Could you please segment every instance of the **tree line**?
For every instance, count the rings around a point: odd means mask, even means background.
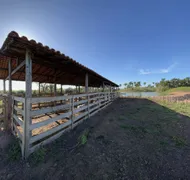
[[[155,84],[158,91],[164,91],[172,88],[183,87],[190,87],[190,77],[187,77],[183,79],[175,78],[174,78],[170,80],[166,80],[165,78],[161,79],[161,81],[160,82]]]
[[[190,77],[187,77],[183,79],[176,78],[170,79],[172,80],[167,80],[164,78],[160,79],[162,80],[158,82],[152,82],[151,84],[146,82],[139,82],[141,81],[133,82],[131,81],[123,84],[124,88],[124,90],[147,91],[165,91],[172,88],[183,87],[190,87]],[[122,87],[122,84],[119,84],[120,88]]]

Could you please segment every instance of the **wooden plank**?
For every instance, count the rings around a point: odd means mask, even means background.
[[[87,119],[87,116],[85,116],[85,117],[81,119],[75,123],[74,122],[73,128],[74,128],[80,124],[86,119]]]
[[[73,128],[73,124],[74,114],[74,98],[73,98],[69,101],[71,101],[71,128]]]
[[[64,129],[58,133],[54,135],[43,141],[36,145],[31,148],[30,149],[30,155],[32,153],[44,145],[48,144],[57,139],[64,133],[65,133],[71,129],[70,125],[69,127],[68,127],[65,129]]]
[[[20,140],[23,141],[23,135],[22,134],[14,123],[13,124],[14,130],[16,131]]]
[[[97,92],[95,93],[91,93],[88,95],[92,96],[97,95],[97,96],[101,93]]]
[[[87,112],[88,111],[84,112],[77,116],[75,116],[73,120],[74,122],[83,117],[87,115],[89,113]]]
[[[112,103],[113,102],[109,102],[108,104],[100,108],[100,110],[102,110]]]
[[[104,102],[104,103],[100,105],[101,107],[107,104],[109,102],[108,101]]]
[[[24,103],[25,102],[25,98],[20,97],[12,96],[12,99],[16,101]]]
[[[25,60],[17,66],[10,74],[5,80],[8,80],[10,76],[11,76],[17,72],[24,64],[25,66]]]
[[[65,113],[52,118],[50,118],[46,120],[41,122],[35,123],[30,126],[30,130],[31,130],[44,126],[54,122],[58,120],[60,120],[70,116],[71,115],[71,111],[66,113]]]
[[[31,111],[31,117],[47,113],[54,112],[61,110],[66,110],[70,108],[70,104],[66,104],[64,105],[60,105],[53,107],[44,108],[39,110],[35,110]]]
[[[99,104],[99,101],[97,101],[88,105],[90,106],[88,107],[92,107],[91,106]]]
[[[89,113],[90,115],[89,108],[89,94],[88,96],[87,109],[88,115],[88,119],[90,116]]]
[[[98,98],[98,96],[97,96],[93,98],[90,98],[90,101],[95,100],[99,99]]]
[[[30,126],[32,124],[31,113],[31,107],[32,89],[32,65],[31,52],[28,50],[26,50],[25,59],[26,62],[25,67],[25,82],[26,80],[25,87],[26,90],[25,95],[24,112],[24,127],[23,129],[24,133],[23,138],[22,155],[25,160],[29,155],[29,143],[31,135]]]
[[[16,122],[23,128],[23,121],[18,118],[14,113],[13,116],[13,117]]]
[[[88,108],[87,104],[86,106],[83,106],[74,110],[74,114],[75,114],[79,112]]]
[[[96,114],[98,111],[99,113],[99,109],[90,114],[90,116],[92,116]]]
[[[40,97],[36,98],[32,98],[31,101],[31,103],[37,103],[50,102],[63,100],[68,99],[68,100],[71,99],[72,96],[59,96],[57,97],[42,97],[38,98]]]
[[[91,109],[90,108],[90,113],[100,107],[98,106],[95,107]]]
[[[30,140],[30,144],[40,140],[50,135],[55,133],[60,130],[63,129],[63,128],[68,126],[71,125],[71,120],[67,121],[67,122],[60,125],[47,131],[40,134],[32,137]]]
[[[88,100],[80,100],[82,101],[74,102],[74,106],[75,106],[86,103]]]
[[[76,95],[72,96],[75,98],[84,97],[85,97],[89,94],[78,94],[80,95]]]
[[[24,115],[24,111],[16,106],[14,105],[13,109],[14,108],[15,111],[16,109],[17,113],[21,113],[20,114]]]

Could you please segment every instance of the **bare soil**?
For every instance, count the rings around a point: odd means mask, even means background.
[[[109,106],[77,127],[72,131],[65,134],[56,141],[43,148],[29,157],[28,161],[18,160],[16,161],[10,160],[10,151],[11,145],[7,148],[1,149],[0,154],[0,179],[62,179],[66,180],[77,179],[81,180],[90,179],[94,179],[98,180],[105,179],[113,180],[118,179],[168,179],[190,179],[190,118],[177,113],[167,108],[149,100],[145,99],[123,98],[115,101]],[[81,138],[85,134],[87,140],[81,143]]]
[[[183,96],[189,94],[190,94],[190,92],[186,92],[180,91],[182,92],[179,91],[177,92],[171,92],[170,95],[179,96]]]

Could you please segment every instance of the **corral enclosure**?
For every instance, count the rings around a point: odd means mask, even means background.
[[[33,152],[41,146],[50,142],[62,135],[64,132],[74,128],[80,123],[108,105],[119,96],[117,91],[118,85],[105,78],[61,53],[39,43],[37,43],[33,40],[29,40],[25,37],[21,37],[15,32],[11,32],[5,41],[0,51],[0,79],[3,79],[4,85],[4,94],[0,94],[0,108],[2,108],[1,117],[0,117],[4,122],[6,129],[10,129],[19,139],[22,151],[22,155],[25,159]],[[39,90],[39,97],[32,97],[32,82],[45,83],[54,83],[54,97],[42,97]],[[60,96],[56,96],[56,84],[67,85],[76,85],[77,87],[84,86],[85,88],[85,93],[83,94],[79,91],[75,94],[69,94]],[[12,80],[26,81],[25,97],[17,97],[12,95]],[[95,87],[99,89],[99,92],[95,93],[89,92],[89,87]],[[9,88],[6,92],[6,80],[9,80]]]

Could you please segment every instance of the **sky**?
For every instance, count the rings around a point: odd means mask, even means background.
[[[190,76],[190,65],[189,61],[190,53],[190,1],[186,0],[105,0],[31,0],[1,0],[0,13],[0,47],[9,32],[13,30],[22,35],[26,36],[30,39],[34,39],[71,57],[75,60],[92,69],[98,73],[118,84],[122,84],[131,81],[138,81],[150,83],[159,81],[163,78],[170,79],[175,77],[180,78],[184,78]],[[24,83],[13,83],[13,88],[20,89],[24,88]],[[2,82],[0,82],[0,89],[2,89]]]

